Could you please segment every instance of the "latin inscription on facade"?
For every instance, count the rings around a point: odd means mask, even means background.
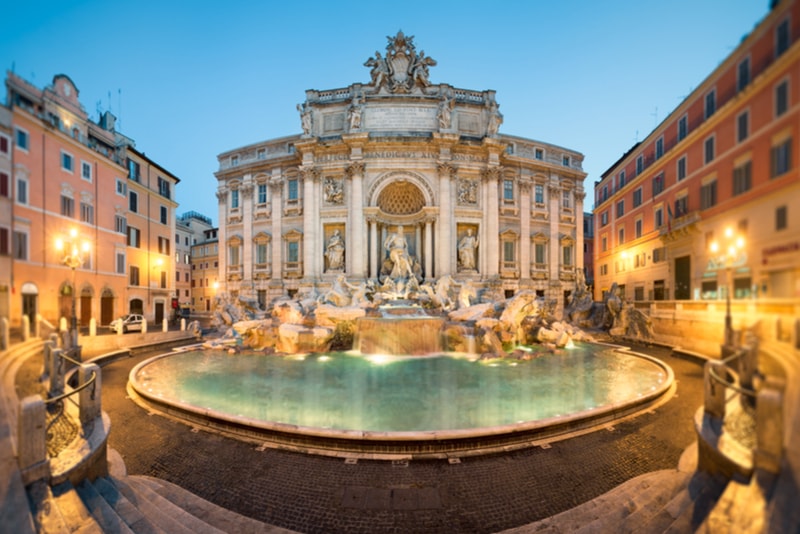
[[[364,127],[368,130],[436,130],[438,126],[436,115],[437,111],[436,107],[408,106],[398,106],[384,107],[377,106],[365,108]]]

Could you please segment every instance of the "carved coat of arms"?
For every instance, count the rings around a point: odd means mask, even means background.
[[[410,93],[416,86],[421,88],[429,86],[429,67],[437,65],[435,60],[425,55],[424,51],[417,52],[413,40],[414,36],[406,36],[400,30],[395,37],[387,36],[389,43],[386,47],[386,54],[384,58],[377,50],[374,57],[368,58],[364,65],[371,68],[371,84],[377,91],[384,87],[391,93]]]

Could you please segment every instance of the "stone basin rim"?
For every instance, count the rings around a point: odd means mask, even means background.
[[[606,343],[595,343],[625,354],[647,360],[660,367],[666,375],[665,380],[652,391],[625,402],[606,405],[565,415],[505,425],[452,430],[406,431],[379,431],[345,430],[303,426],[271,421],[264,421],[230,414],[150,394],[137,384],[136,377],[140,370],[155,361],[175,355],[179,350],[151,357],[136,365],[129,373],[128,389],[134,401],[146,408],[152,408],[192,425],[197,424],[240,438],[273,442],[273,446],[302,452],[341,457],[343,450],[346,456],[357,456],[366,452],[358,444],[363,443],[367,449],[378,448],[385,456],[406,456],[408,447],[418,446],[420,450],[414,457],[458,456],[466,450],[471,454],[481,454],[481,447],[470,448],[470,441],[486,439],[502,442],[507,436],[508,446],[499,445],[485,448],[485,453],[519,447],[522,441],[534,447],[536,440],[574,432],[584,432],[605,427],[612,422],[648,409],[674,391],[674,373],[670,366],[658,359],[623,346]],[[441,450],[432,450],[444,441],[459,444],[454,446],[443,446]],[[312,439],[314,446],[298,445],[305,438]],[[282,436],[296,436],[298,439],[283,439]],[[326,441],[330,441],[330,449],[324,445]]]

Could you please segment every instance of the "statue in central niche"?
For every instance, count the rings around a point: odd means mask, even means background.
[[[414,277],[413,267],[412,266],[413,262],[408,250],[408,244],[404,234],[403,226],[399,226],[396,233],[390,234],[384,242],[384,248],[388,253],[392,266],[389,278],[395,281],[402,278],[409,278]]]

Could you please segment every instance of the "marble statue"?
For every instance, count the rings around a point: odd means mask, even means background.
[[[498,104],[493,100],[492,100],[486,104],[489,108],[489,119],[487,129],[487,135],[491,137],[496,136],[498,132],[499,128],[503,121],[503,117],[498,108],[499,108]]]
[[[298,104],[297,109],[300,114],[301,118],[301,126],[303,131],[303,135],[310,135],[312,128],[312,116],[310,107],[302,104]]]
[[[375,57],[370,57],[364,64],[364,66],[371,67],[371,84],[377,89],[387,82],[389,73],[389,68],[385,59],[381,57],[380,52],[376,51],[375,53]]]
[[[414,273],[412,267],[412,260],[408,252],[408,244],[404,234],[403,226],[399,226],[397,232],[389,235],[384,243],[384,248],[389,254],[389,258],[392,263],[392,269],[389,277],[396,282],[399,278],[414,277]]]
[[[454,105],[454,101],[446,95],[439,106],[437,114],[438,121],[440,129],[447,130],[451,128],[451,116]]]
[[[324,254],[328,262],[328,269],[332,271],[343,270],[344,266],[344,261],[345,245],[344,240],[341,236],[340,232],[337,228],[329,239],[326,246],[326,250]]]
[[[348,113],[349,131],[354,132],[360,130],[361,126],[362,112],[362,105],[358,101],[357,95],[353,100],[352,105],[348,109]]]
[[[473,236],[473,230],[470,228],[462,238],[458,245],[459,264],[462,270],[468,270],[472,271],[476,270],[475,258],[478,245],[478,240],[477,236]]]
[[[340,205],[344,203],[344,198],[343,185],[341,179],[330,177],[325,177],[323,188],[324,194],[324,199],[327,204]]]

